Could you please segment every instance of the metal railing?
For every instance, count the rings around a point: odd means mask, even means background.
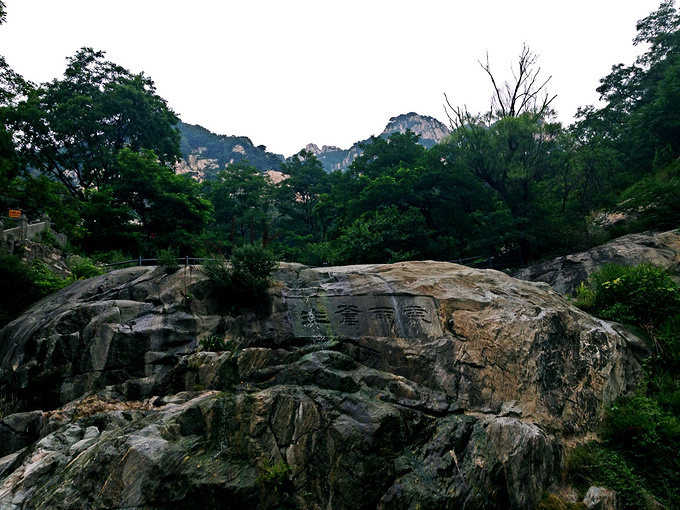
[[[104,264],[100,265],[103,267],[112,267],[126,265],[147,266],[158,265],[159,260],[163,260],[156,258],[142,258],[141,256],[136,259],[132,259],[124,261]],[[217,259],[209,258],[204,258],[190,257],[186,256],[177,258],[178,265],[184,265],[185,267],[191,265],[199,264],[204,261],[211,261]]]
[[[455,263],[478,269],[492,269],[499,270],[511,268],[524,267],[524,261],[520,254],[515,254],[511,255],[490,256],[484,257],[472,257],[449,260],[449,262]]]
[[[482,257],[478,256],[448,260],[448,262],[455,263],[478,269],[487,269],[487,268],[499,270],[511,268],[524,267],[524,260],[519,254],[513,255],[492,256]],[[157,265],[160,259],[156,258],[145,258],[141,257],[124,261],[104,264],[100,267],[112,267],[128,265],[143,266],[148,266]],[[200,264],[206,261],[213,261],[218,259],[210,258],[202,258],[185,256],[177,258],[178,265],[182,265],[187,266]]]

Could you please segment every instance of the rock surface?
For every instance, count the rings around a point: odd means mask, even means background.
[[[560,257],[532,265],[518,272],[514,276],[523,280],[548,283],[560,294],[573,294],[578,286],[587,279],[588,275],[608,263],[613,263],[625,265],[636,265],[643,262],[651,263],[665,268],[676,274],[680,268],[680,232],[676,231],[658,232],[652,231],[630,234],[613,240],[603,245],[578,253]]]
[[[561,481],[565,440],[589,433],[598,422],[603,405],[635,387],[646,347],[627,331],[578,311],[546,285],[522,282],[497,271],[480,271],[448,263],[412,262],[395,264],[312,269],[289,264],[278,271],[267,314],[228,315],[218,308],[200,268],[184,269],[170,275],[154,268],[130,268],[76,283],[36,305],[0,332],[0,390],[17,401],[16,413],[0,421],[0,429],[10,422],[14,441],[0,457],[0,508],[351,508],[534,508],[545,490]],[[225,339],[229,350],[203,353],[200,340],[212,335]],[[31,424],[29,432],[14,430]]]

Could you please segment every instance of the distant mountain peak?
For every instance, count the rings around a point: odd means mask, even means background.
[[[338,147],[334,146],[323,145],[321,149],[314,143],[310,143],[305,146],[305,150],[312,153],[317,156],[320,154],[331,152],[339,151],[343,150]]]
[[[385,129],[380,136],[388,136],[393,133],[398,132],[402,134],[409,130],[420,136],[420,143],[428,148],[437,144],[451,132],[447,126],[437,119],[429,116],[420,115],[414,112],[411,112],[391,118]]]
[[[385,138],[394,133],[404,133],[409,130],[420,136],[419,143],[429,149],[437,144],[450,133],[448,127],[436,118],[418,114],[413,112],[391,117],[383,132],[379,136]],[[345,150],[332,146],[324,146],[320,149],[312,142],[304,148],[317,156],[326,171],[345,170],[363,151],[360,144],[367,143],[369,139],[357,142],[350,148]]]

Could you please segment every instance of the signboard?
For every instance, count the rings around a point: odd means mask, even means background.
[[[9,212],[9,217],[17,219],[21,217],[21,210],[14,210],[10,209]]]

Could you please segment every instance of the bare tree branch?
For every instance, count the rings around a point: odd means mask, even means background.
[[[550,106],[557,95],[550,96],[547,91],[547,86],[552,77],[545,79],[539,78],[541,68],[537,67],[538,55],[531,51],[525,42],[519,56],[516,68],[511,66],[512,82],[505,81],[501,87],[491,68],[487,51],[486,63],[478,62],[489,78],[493,89],[488,116],[489,120],[507,117],[516,117],[528,113],[540,118],[549,116],[553,113]],[[461,108],[452,106],[445,94],[446,102],[444,106],[452,129],[470,120],[472,117],[465,107]]]

